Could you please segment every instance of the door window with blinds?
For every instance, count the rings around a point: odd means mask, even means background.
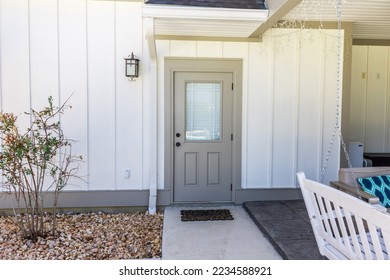
[[[186,105],[185,112],[185,121],[186,133],[185,137],[186,141],[221,141],[222,135],[221,131],[222,125],[222,82],[187,82],[185,88]]]

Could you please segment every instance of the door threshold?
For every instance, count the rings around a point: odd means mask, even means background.
[[[227,206],[231,206],[238,205],[233,202],[173,202],[167,207],[216,207]]]

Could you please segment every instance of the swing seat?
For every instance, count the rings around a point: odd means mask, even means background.
[[[357,181],[357,178],[365,178],[375,176],[386,175],[390,174],[390,167],[386,166],[382,166],[378,167],[373,167],[341,168],[339,171],[339,181],[334,181],[330,182],[330,186],[354,196],[359,197],[356,187],[359,187],[359,192],[361,199],[371,204],[380,204],[379,198],[364,191],[363,190],[360,185]],[[387,208],[387,211],[390,212],[390,208]]]
[[[297,174],[299,183],[318,247],[321,254],[329,259],[342,260],[346,259],[359,260],[389,260],[390,236],[390,213],[379,211],[377,205],[373,205],[339,190],[305,178],[305,174],[301,172]]]

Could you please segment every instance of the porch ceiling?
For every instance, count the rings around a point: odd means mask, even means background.
[[[211,8],[205,7],[201,7],[150,5],[145,5],[143,9],[143,16],[154,18],[155,36],[169,36],[224,37],[248,38],[251,34],[256,29],[268,19],[268,10],[252,9]]]
[[[341,19],[345,22],[352,22],[354,39],[390,39],[390,0],[343,0],[341,8]],[[327,21],[336,21],[337,19],[335,4],[335,0],[325,0],[321,1],[315,0],[303,0],[301,4],[296,6],[291,12],[286,15],[283,19],[303,19],[309,21],[316,21],[320,20]]]
[[[329,21],[337,22],[337,17],[335,5],[336,0],[267,0],[269,10],[259,9],[241,9],[166,5],[144,4],[143,16],[154,18],[155,37],[168,36],[195,37],[203,37],[211,39],[230,38],[256,40],[268,29],[272,27],[275,22],[282,20]],[[352,22],[354,39],[375,39],[390,40],[390,0],[342,0],[341,18],[343,22]]]

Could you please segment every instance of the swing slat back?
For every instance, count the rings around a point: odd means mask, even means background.
[[[348,259],[389,260],[390,236],[390,216],[388,213],[379,211],[376,207],[348,194],[320,183],[305,178],[304,173],[300,172],[297,176],[314,233],[320,253],[329,259]]]

